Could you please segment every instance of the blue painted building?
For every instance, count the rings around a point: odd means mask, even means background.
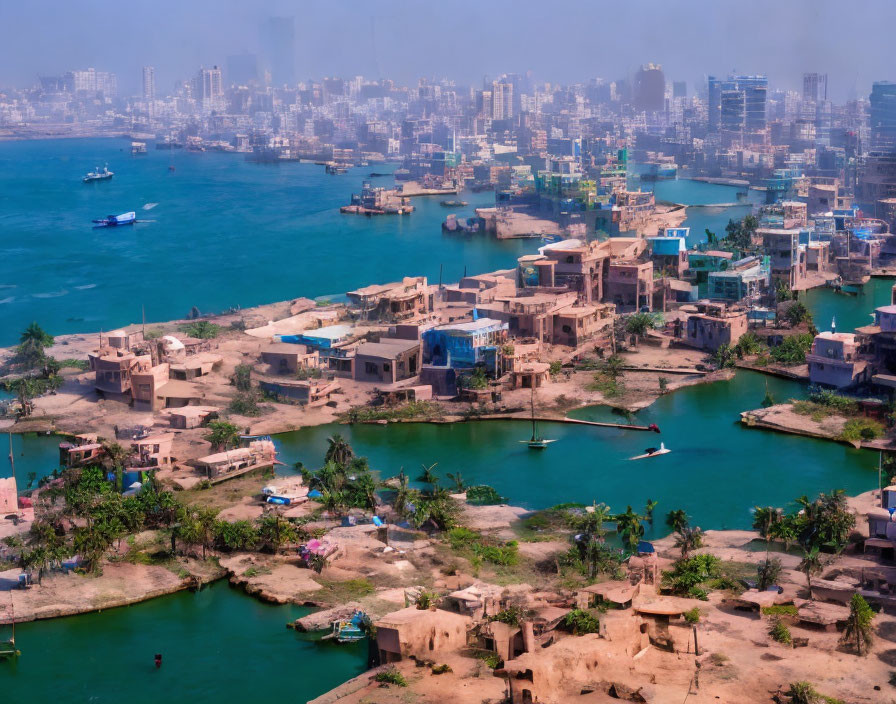
[[[493,373],[497,367],[501,348],[508,336],[508,323],[488,318],[483,318],[469,322],[450,324],[423,331],[422,337],[424,345],[424,362],[436,366],[450,367],[456,369],[472,368],[478,365],[484,365],[487,372]]]

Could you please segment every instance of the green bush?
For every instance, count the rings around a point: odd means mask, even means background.
[[[777,642],[787,645],[792,645],[792,637],[789,628],[784,623],[777,619],[773,624],[769,632],[770,637]]]
[[[402,687],[407,687],[408,683],[405,677],[396,668],[392,667],[375,674],[374,681],[382,683],[391,684]]]
[[[194,338],[203,339],[212,339],[218,337],[221,331],[221,326],[210,322],[200,320],[181,326],[181,331]]]
[[[574,609],[567,614],[564,618],[564,626],[575,635],[583,635],[589,633],[595,633],[599,632],[599,620],[588,611],[580,609]]]
[[[453,672],[452,668],[447,664],[440,665],[433,665],[431,669],[432,674],[437,675]]]
[[[845,424],[841,433],[841,439],[851,442],[857,442],[865,440],[871,440],[884,436],[884,428],[878,421],[868,418],[850,418]]]
[[[695,607],[692,609],[683,613],[683,615],[688,624],[695,624],[699,622],[701,617],[700,611],[698,607]]]
[[[796,617],[798,613],[797,607],[793,605],[774,605],[772,606],[762,607],[761,611],[763,615],[778,617],[786,616],[787,617]]]
[[[469,486],[466,490],[466,497],[467,503],[474,505],[492,505],[501,504],[506,502],[506,498],[500,495],[493,487],[486,485]]]

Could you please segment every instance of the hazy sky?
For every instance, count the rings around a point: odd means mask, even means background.
[[[640,63],[661,62],[668,80],[687,80],[690,89],[707,74],[723,74],[735,68],[740,73],[768,73],[772,87],[799,88],[803,71],[828,72],[831,96],[838,101],[868,93],[872,80],[896,79],[896,53],[891,46],[896,19],[896,0],[568,0],[562,2],[541,0],[173,0],[0,0],[0,85],[29,86],[37,77],[87,67],[117,72],[122,94],[139,91],[141,65],[155,65],[158,92],[167,92],[178,78],[190,77],[200,65],[224,64],[226,55],[259,50],[259,22],[271,15],[295,15],[297,32],[296,69],[300,78],[328,75],[386,77],[409,83],[420,75],[452,77],[465,84],[478,83],[484,75],[532,70],[538,80],[575,82],[598,76],[610,79],[631,75]]]

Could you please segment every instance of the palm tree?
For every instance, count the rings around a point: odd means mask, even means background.
[[[759,531],[761,537],[768,539],[773,525],[781,520],[781,509],[773,507],[757,507],[754,508],[753,517],[753,528]]]
[[[448,478],[452,480],[455,484],[455,493],[464,493],[466,486],[461,473],[460,472],[456,473],[447,473]]]
[[[20,344],[29,344],[42,349],[54,345],[54,338],[43,330],[37,322],[33,322],[20,334]]]
[[[688,525],[688,518],[686,512],[682,509],[676,509],[678,510],[673,510],[667,513],[665,523],[673,532],[680,532],[682,528]]]
[[[644,528],[642,524],[643,517],[635,513],[629,504],[626,512],[615,517],[617,533],[621,535],[622,538],[632,553],[637,549],[637,545],[644,534]]]
[[[354,452],[349,443],[338,433],[337,433],[327,439],[328,447],[325,457],[325,462],[333,462],[344,467],[354,458]]]
[[[645,517],[648,522],[653,526],[653,513],[655,509],[659,502],[658,501],[654,501],[648,498],[646,503],[645,510]]]
[[[408,476],[401,470],[397,476],[396,496],[393,503],[393,508],[398,515],[403,517],[411,494],[408,484]]]
[[[873,640],[872,624],[875,614],[862,596],[856,592],[852,598],[850,605],[850,612],[842,638],[843,643],[848,643],[854,639],[858,654],[862,656],[862,646],[869,648]]]
[[[675,532],[675,546],[681,550],[682,558],[687,558],[690,552],[703,546],[703,531],[698,527],[691,527],[686,523]]]
[[[421,465],[423,470],[420,476],[418,476],[417,481],[434,486],[438,484],[439,480],[438,476],[433,471],[437,464],[437,462],[429,466]]]
[[[799,565],[799,569],[805,574],[807,581],[807,587],[810,599],[812,598],[811,583],[812,576],[821,572],[823,568],[823,565],[818,547],[814,546],[809,550],[804,549],[804,555],[802,560]]]

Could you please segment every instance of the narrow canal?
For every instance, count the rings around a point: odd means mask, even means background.
[[[414,477],[422,464],[438,462],[437,473],[460,472],[468,483],[480,482],[494,485],[512,503],[536,509],[567,501],[602,501],[622,512],[629,503],[639,511],[649,497],[658,501],[656,528],[647,528],[648,538],[663,534],[661,516],[671,509],[684,508],[704,529],[749,528],[752,505],[783,505],[800,495],[842,488],[855,495],[876,485],[876,455],[839,444],[745,428],[738,423],[739,412],[760,406],[767,387],[777,401],[805,395],[802,384],[740,371],[733,380],[694,386],[667,395],[637,415],[637,423],[657,422],[663,434],[548,423],[542,432],[558,440],[544,452],[532,452],[517,441],[527,437],[527,424],[515,421],[485,421],[448,425],[418,424],[319,426],[277,436],[283,461],[318,465],[324,453],[327,437],[338,431],[385,477],[404,469]],[[303,702],[364,670],[364,648],[346,649],[303,641],[283,624],[305,612],[300,607],[264,605],[220,583],[195,594],[183,593],[112,611],[21,625],[16,635],[24,654],[17,664],[0,664],[0,689],[12,701],[28,700],[40,704],[58,701],[118,702],[124,696],[138,704],[177,694],[177,701],[241,703],[275,692]],[[55,463],[56,438],[34,435],[23,438],[17,461],[22,471],[42,471],[39,456]],[[672,453],[636,463],[627,459],[663,440]],[[573,414],[578,418],[619,420],[604,408],[586,408]],[[155,652],[163,653],[163,667],[156,671],[151,660]]]

